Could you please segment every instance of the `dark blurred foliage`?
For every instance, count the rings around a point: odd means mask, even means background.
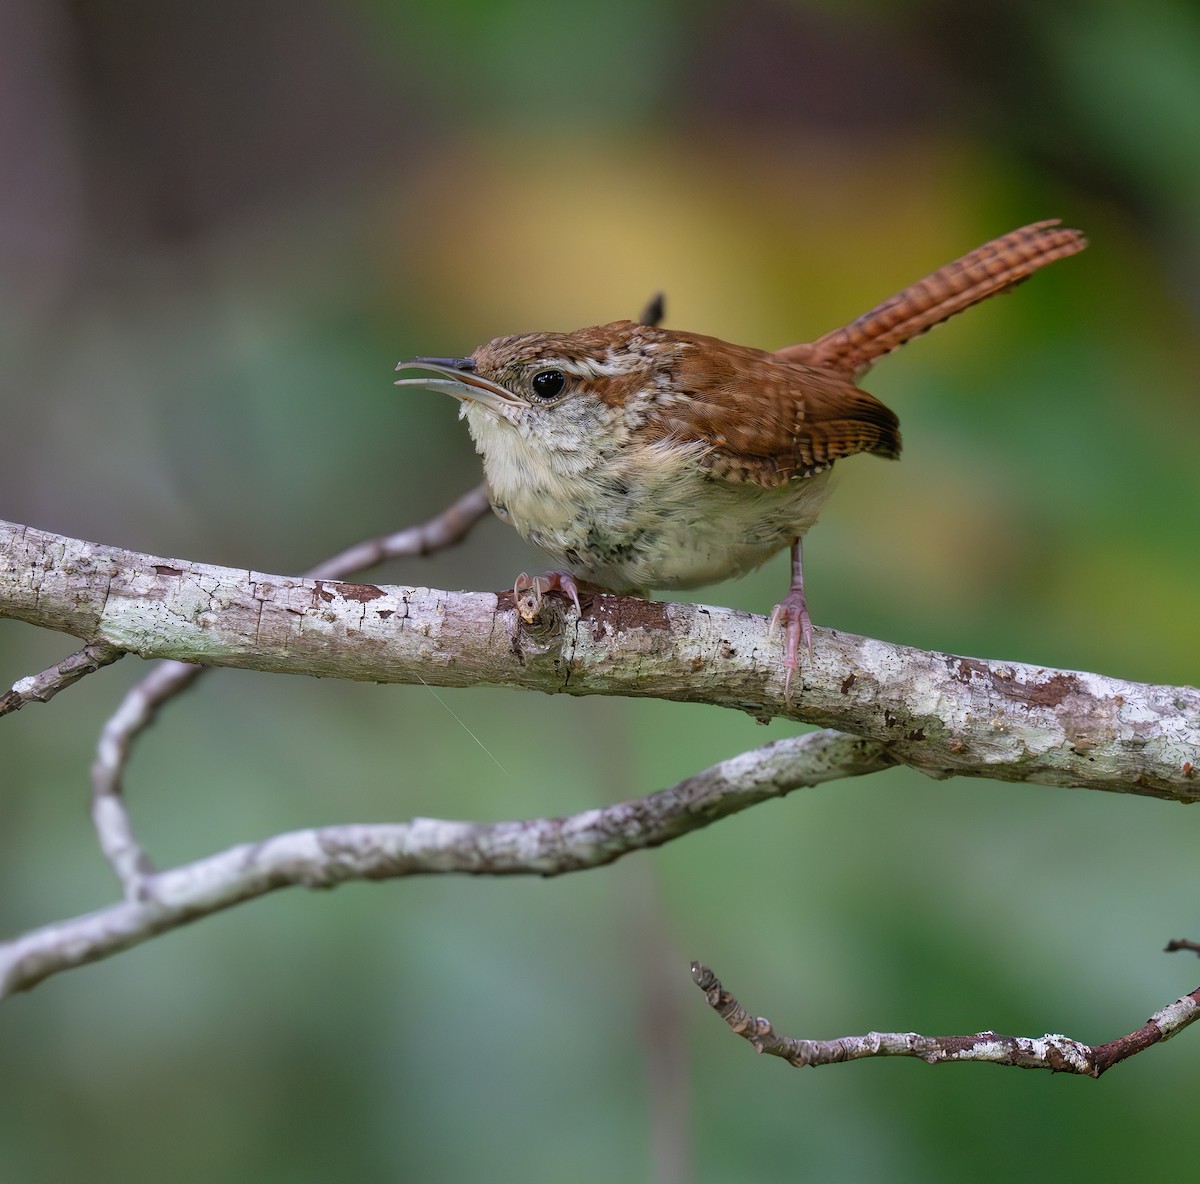
[[[1200,9],[1184,1],[683,4],[660,0],[582,6],[453,0],[436,5],[240,0],[6,0],[0,7],[0,514],[44,528],[192,559],[292,572],[358,538],[425,518],[477,479],[477,461],[449,402],[391,388],[400,356],[463,352],[495,334],[633,316],[653,290],[668,291],[668,323],[766,347],[815,336],[994,234],[1056,214],[1089,231],[1092,248],[888,360],[867,383],[902,415],[907,450],[900,465],[853,459],[807,553],[817,622],[928,647],[1174,682],[1196,681],[1200,350]],[[607,870],[545,883],[430,880],[278,895],[42,986],[0,1013],[0,1178],[6,1180],[684,1180],[1181,1179],[1194,1172],[1188,1133],[1200,1036],[1190,1033],[1093,1083],[1048,1075],[888,1061],[803,1074],[754,1058],[703,1006],[686,969],[699,956],[783,1030],[812,1037],[878,1029],[1056,1031],[1103,1041],[1196,985],[1196,962],[1158,954],[1169,936],[1200,937],[1200,914],[1186,891],[1193,820],[1156,801],[894,773],[778,802]],[[127,786],[146,843],[163,863],[298,825],[430,815],[491,819],[568,812],[651,790],[787,730],[703,708],[305,681],[222,671],[168,710],[136,755]],[[0,914],[6,934],[99,906],[114,894],[86,824],[87,762],[100,724],[140,668],[132,658],[0,724]],[[491,521],[455,552],[377,572],[393,582],[496,589],[539,559]],[[0,621],[4,683],[67,653],[71,641]],[[786,581],[784,561],[701,598],[765,611]]]

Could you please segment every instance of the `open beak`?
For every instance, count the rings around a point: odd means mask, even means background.
[[[527,406],[527,402],[507,389],[475,373],[473,358],[416,357],[399,363],[395,370],[418,369],[433,371],[436,376],[396,380],[395,385],[417,387],[448,394],[463,402],[473,402],[481,405],[502,418],[511,419],[514,412]]]

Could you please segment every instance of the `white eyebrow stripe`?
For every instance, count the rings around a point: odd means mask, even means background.
[[[577,378],[615,377],[629,373],[644,364],[649,354],[656,352],[658,347],[655,343],[645,343],[638,349],[625,349],[615,350],[611,347],[605,350],[603,357],[592,357],[580,359],[560,360],[543,359],[547,364],[551,364]]]

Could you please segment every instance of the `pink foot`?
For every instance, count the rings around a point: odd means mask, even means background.
[[[790,687],[793,676],[799,667],[798,657],[800,641],[804,642],[809,658],[811,658],[813,649],[813,638],[812,625],[803,591],[794,587],[775,608],[770,619],[769,628],[773,631],[780,622],[786,624],[785,699],[790,701]]]
[[[582,613],[579,595],[579,587],[574,577],[568,571],[554,570],[532,578],[526,573],[521,573],[514,582],[513,592],[518,612],[527,624],[533,623],[540,614],[543,600],[547,593],[556,592],[570,599],[578,613]]]

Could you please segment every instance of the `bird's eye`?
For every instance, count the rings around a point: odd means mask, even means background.
[[[562,371],[557,369],[546,369],[536,373],[531,380],[532,391],[537,398],[545,400],[551,400],[558,396],[564,388],[566,379]]]

